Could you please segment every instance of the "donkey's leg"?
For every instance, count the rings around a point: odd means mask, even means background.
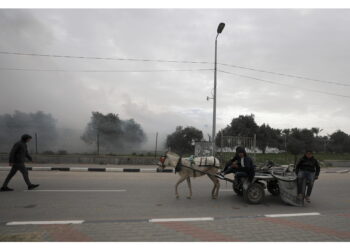
[[[179,198],[178,189],[178,185],[184,181],[187,177],[188,176],[181,176],[180,174],[180,179],[178,181],[175,186],[175,193],[177,200]]]
[[[218,194],[220,186],[219,180],[215,177],[208,175],[209,178],[213,181],[214,185],[213,189],[212,190],[212,199],[216,199],[218,198]]]
[[[192,195],[191,181],[189,176],[188,178],[187,176],[187,180],[186,178],[189,190],[189,196],[186,197],[189,199],[191,199]]]
[[[220,182],[219,179],[214,177],[214,178],[216,181],[216,195],[215,193],[216,200],[218,198],[220,186]]]

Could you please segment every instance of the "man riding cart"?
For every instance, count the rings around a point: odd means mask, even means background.
[[[253,164],[253,160],[249,157],[243,147],[237,147],[235,156],[226,164],[224,169],[219,174],[215,175],[220,179],[233,182],[233,189],[236,194],[240,196],[243,196],[245,201],[254,204],[258,204],[264,201],[266,188],[273,196],[280,196],[283,201],[291,205],[299,206],[304,204],[301,200],[297,198],[297,181],[295,173],[288,167],[277,167],[269,166],[267,171],[257,170],[255,165]],[[235,173],[235,179],[232,180],[224,176],[230,173]]]
[[[223,171],[218,174],[218,177],[224,178],[225,175],[230,173],[234,173],[235,175],[235,183],[234,183],[237,188],[240,185],[242,177],[246,177],[251,181],[255,174],[255,166],[253,165],[253,161],[247,154],[244,148],[242,147],[237,147],[235,156],[227,163]]]

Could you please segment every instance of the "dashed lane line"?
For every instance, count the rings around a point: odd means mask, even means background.
[[[172,222],[183,222],[206,221],[212,221],[226,219],[230,219],[253,218],[261,218],[259,219],[268,218],[288,217],[303,216],[316,216],[321,214],[317,212],[310,213],[304,213],[282,214],[277,214],[255,215],[223,217],[203,217],[181,218],[163,218],[141,219],[137,219],[103,220],[98,220],[94,221],[94,220],[88,221],[90,220],[78,220],[72,221],[74,220],[50,221],[20,221],[10,222],[4,223],[8,226],[23,225],[42,225],[65,224],[71,224],[94,223],[114,223],[137,222],[161,223]]]
[[[152,223],[159,222],[181,222],[198,221],[213,221],[214,219],[214,217],[201,217],[197,218],[163,218],[155,219],[151,219],[148,221]]]
[[[85,221],[83,220],[68,220],[66,221],[19,221],[9,222],[5,224],[8,226],[26,225],[52,225],[75,224],[81,224]]]
[[[274,218],[279,217],[289,217],[306,216],[310,216],[321,215],[320,213],[316,212],[313,212],[309,213],[300,213],[284,214],[268,214],[264,216],[267,217]]]

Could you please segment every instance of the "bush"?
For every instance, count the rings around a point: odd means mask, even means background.
[[[47,155],[55,155],[55,152],[51,151],[52,150],[49,150],[42,152],[42,154]]]
[[[59,155],[66,155],[69,153],[65,150],[60,150],[56,153]]]

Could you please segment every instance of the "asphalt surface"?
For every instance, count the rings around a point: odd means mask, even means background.
[[[213,200],[210,195],[212,184],[208,177],[192,178],[193,195],[191,200],[186,198],[188,192],[186,181],[179,186],[180,199],[175,199],[174,188],[178,176],[171,173],[142,173],[58,172],[54,171],[40,172],[31,171],[30,176],[33,183],[39,183],[40,187],[33,191],[27,191],[22,176],[18,173],[11,182],[9,186],[15,189],[14,192],[0,192],[0,241],[350,241],[350,173],[322,173],[320,179],[316,181],[311,203],[303,207],[295,207],[284,204],[279,198],[267,194],[264,203],[257,205],[246,204],[241,197],[236,196],[233,192],[230,183],[221,182],[221,189],[218,200]],[[12,222],[63,221],[79,220],[85,222],[75,225],[7,225]],[[153,222],[149,220],[165,218],[201,218],[205,221]],[[318,215],[296,216],[277,218],[265,217],[272,214],[299,214],[301,213],[318,213]],[[4,181],[7,171],[0,171],[0,181]],[[211,218],[207,222],[204,218]]]

